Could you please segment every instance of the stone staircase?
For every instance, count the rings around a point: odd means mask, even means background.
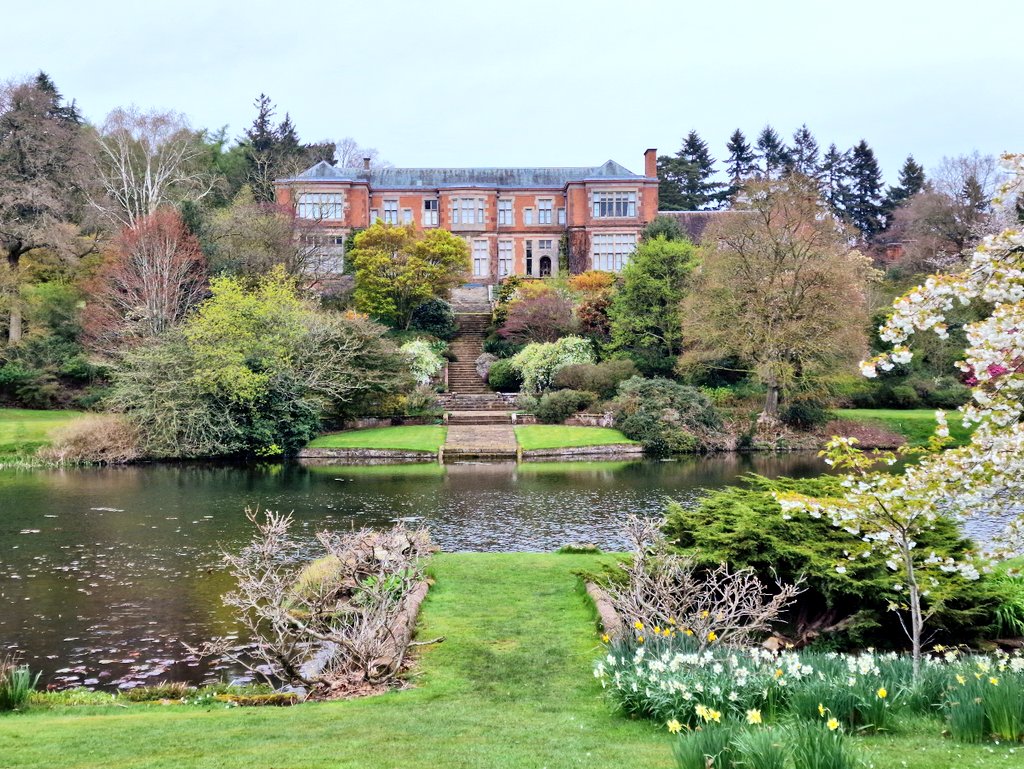
[[[446,424],[450,425],[481,425],[502,424],[507,425],[512,423],[511,414],[507,411],[449,411],[446,416]]]
[[[478,375],[475,365],[476,360],[482,353],[486,330],[491,320],[490,312],[482,313],[457,313],[458,333],[451,343],[450,348],[456,359],[448,364],[448,388],[450,392],[460,395],[488,395],[492,393],[482,378]]]

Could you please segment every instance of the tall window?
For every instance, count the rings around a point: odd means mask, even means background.
[[[524,208],[523,215],[524,225],[533,225],[533,216],[534,212],[532,208]]]
[[[552,219],[553,201],[550,199],[540,199],[537,201],[538,209],[538,224],[552,224]]]
[[[566,225],[566,209],[563,207],[559,207],[557,210],[557,223],[560,225]]]
[[[341,220],[343,216],[343,195],[335,193],[300,193],[297,199],[297,216],[304,219],[323,220]]]
[[[490,275],[490,263],[488,244],[487,240],[474,240],[472,245],[473,273],[474,277],[485,277]]]
[[[422,223],[424,227],[434,226],[438,226],[439,222],[438,216],[439,212],[439,201],[436,199],[427,199],[423,201],[423,219]]]
[[[370,210],[370,223],[371,225],[377,222],[379,218],[379,210],[375,208]]]
[[[525,240],[525,269],[526,275],[531,276],[533,275],[533,251],[532,240]]]
[[[404,208],[402,211],[402,221],[404,225],[411,225],[413,222],[413,214],[412,209]]]
[[[397,225],[398,223],[398,200],[385,200],[383,203],[383,219],[386,224]]]
[[[499,277],[504,277],[512,273],[513,259],[513,242],[510,240],[503,240],[498,242],[498,259]]]
[[[636,234],[631,234],[617,233],[613,234],[596,234],[592,236],[592,267],[596,270],[615,272],[620,271],[636,247]]]
[[[474,224],[478,223],[483,224],[484,220],[484,203],[483,199],[470,198],[462,198],[458,199],[453,199],[452,208],[452,224]]]
[[[513,204],[513,199],[499,199],[497,204],[498,222],[499,225],[514,225]]]
[[[595,192],[593,196],[593,216],[597,218],[626,217],[636,217],[636,192]]]

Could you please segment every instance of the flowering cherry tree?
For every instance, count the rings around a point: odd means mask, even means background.
[[[1024,228],[1018,225],[984,238],[961,273],[935,275],[895,301],[892,314],[881,328],[881,338],[893,348],[860,365],[863,375],[873,377],[913,358],[907,343],[915,333],[932,331],[942,337],[947,335],[946,316],[956,306],[979,300],[992,308],[985,317],[964,327],[968,342],[963,360],[957,364],[972,389],[972,400],[960,409],[965,423],[975,427],[967,445],[946,449],[949,434],[945,413],[937,412],[937,429],[928,447],[899,474],[876,469],[879,462],[895,464],[896,453],[864,454],[850,438],[833,438],[822,453],[834,467],[848,472],[842,483],[846,493],[840,498],[815,499],[795,494],[776,495],[785,511],[799,510],[824,517],[862,539],[865,553],[880,547],[889,557],[890,569],[901,571],[905,583],[895,587],[907,593],[910,623],[907,629],[913,646],[916,673],[920,661],[922,632],[929,613],[924,604],[937,580],[926,573],[932,568],[976,580],[987,559],[1020,553],[1024,543],[1024,518],[1020,514],[1020,500],[1024,487],[1024,277]],[[966,553],[958,560],[917,551],[915,538],[941,515],[961,519],[982,516],[1007,523],[1003,531],[980,553]],[[1012,207],[1024,190],[1024,155],[1006,155],[1003,160],[1011,176],[996,195],[996,205]],[[850,553],[851,560],[864,553]]]

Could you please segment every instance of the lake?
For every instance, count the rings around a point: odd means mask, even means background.
[[[446,551],[554,550],[567,543],[591,543],[607,549],[622,546],[621,523],[629,513],[657,515],[670,497],[692,505],[705,489],[722,487],[750,472],[803,477],[819,474],[824,467],[814,454],[752,455],[727,454],[665,462],[487,463],[354,466],[282,464],[234,466],[204,464],[0,471],[0,653],[19,649],[33,670],[42,670],[41,686],[125,687],[166,680],[200,681],[229,673],[225,666],[191,657],[182,645],[233,632],[233,623],[219,601],[232,584],[222,569],[220,551],[239,548],[252,533],[243,513],[248,506],[295,513],[294,532],[302,543],[313,545],[316,530],[389,525],[398,519],[429,528],[436,543]]]

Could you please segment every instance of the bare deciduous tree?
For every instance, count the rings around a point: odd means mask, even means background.
[[[88,287],[89,302],[83,315],[83,327],[87,341],[96,349],[110,353],[123,346],[157,336],[180,322],[189,310],[202,299],[206,288],[206,266],[198,241],[186,228],[179,215],[171,209],[162,209],[151,215],[137,220],[135,227],[123,230],[99,271]]]
[[[99,188],[90,190],[90,203],[119,226],[135,227],[140,220],[155,213],[161,206],[189,200],[200,200],[214,189],[216,179],[204,166],[201,159],[207,151],[201,140],[201,134],[192,129],[184,115],[179,113],[154,111],[144,112],[133,106],[116,109],[109,114],[95,139],[93,150],[93,169]]]
[[[803,589],[798,585],[777,584],[772,591],[749,569],[731,570],[725,563],[712,570],[701,570],[692,559],[672,552],[654,520],[631,516],[627,522],[627,533],[631,546],[632,560],[621,565],[627,576],[625,584],[613,584],[607,587],[610,601],[627,626],[641,625],[649,634],[655,627],[691,634],[701,650],[711,643],[739,645],[749,644],[759,636],[768,633]]]
[[[225,561],[238,587],[224,596],[224,603],[232,608],[253,642],[251,659],[230,651],[236,642],[224,638],[201,647],[198,653],[226,655],[248,669],[328,695],[389,684],[402,671],[416,614],[412,599],[421,600],[425,589],[423,563],[433,548],[426,530],[409,531],[402,524],[385,531],[322,532],[316,535],[326,555],[308,566],[292,559],[298,546],[290,537],[291,515],[246,510],[246,516],[257,528],[251,543],[239,553],[225,553]]]
[[[389,167],[390,163],[382,160],[377,149],[361,146],[351,137],[346,137],[335,143],[335,155],[338,168],[363,168],[365,158],[370,160],[370,167],[381,168]]]

